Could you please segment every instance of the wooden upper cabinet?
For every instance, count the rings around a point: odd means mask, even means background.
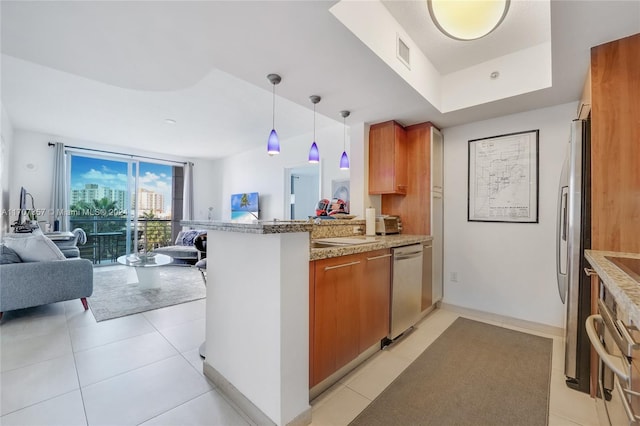
[[[408,174],[408,186],[404,196],[384,194],[381,198],[381,208],[383,214],[398,215],[402,219],[403,233],[412,234],[431,235],[431,229],[431,178],[432,173],[431,164],[431,136],[433,125],[429,122],[405,127],[407,160],[404,168]],[[441,172],[441,168],[437,169]]]
[[[406,194],[407,188],[407,174],[406,133],[402,126],[393,121],[371,125],[369,135],[369,194]]]
[[[631,252],[640,253],[640,176],[639,170],[640,150],[640,33],[619,40],[594,47],[591,51],[591,172],[592,249],[597,250]]]

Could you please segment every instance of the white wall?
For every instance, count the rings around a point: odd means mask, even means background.
[[[221,198],[222,194],[223,177],[222,172],[222,161],[218,160],[213,160],[191,159],[190,161],[194,162],[194,171],[193,175],[194,187],[194,219],[208,219],[209,211],[209,207],[213,207],[212,212],[212,219],[219,219],[221,216],[221,206],[219,202]]]
[[[370,125],[363,123],[357,123],[351,127],[352,136],[351,139],[351,145],[353,154],[350,158],[351,162],[351,213],[356,215],[363,219],[365,216],[365,209],[369,207],[374,207],[379,214],[381,211],[381,195],[370,195],[368,192],[368,180],[369,170],[368,166],[369,150],[369,135]]]
[[[0,237],[5,233],[9,232],[10,221],[9,212],[10,200],[11,194],[10,190],[12,170],[11,169],[11,152],[13,147],[12,143],[13,137],[13,128],[9,117],[3,105],[0,104],[1,115],[0,134],[0,210],[1,214],[0,227]]]
[[[557,188],[569,136],[570,122],[575,116],[576,102],[444,129],[445,173],[444,191],[444,302],[450,304],[563,328],[564,308],[558,295],[555,271],[555,245]],[[468,140],[539,128],[539,224],[467,222]],[[458,273],[458,282],[449,281],[451,271]]]
[[[160,158],[168,160],[183,162],[188,160],[194,162],[194,199],[195,219],[207,219],[208,206],[215,206],[219,196],[220,188],[219,165],[210,160],[190,159],[152,153],[119,146],[113,146],[86,141],[76,140],[28,130],[16,129],[13,134],[11,170],[10,193],[9,204],[10,208],[18,208],[19,187],[23,186],[33,195],[36,209],[51,209],[51,203],[50,198],[54,156],[54,149],[48,146],[48,142],[62,142],[66,145]],[[11,217],[10,221],[15,221],[18,217]],[[48,219],[40,216],[40,220]]]
[[[222,214],[215,219],[229,220],[231,216],[230,205],[230,198],[232,193],[259,192],[260,196],[260,220],[282,219],[286,217],[285,210],[285,169],[307,164],[308,153],[313,137],[312,133],[281,141],[281,154],[270,157],[266,152],[266,135],[265,146],[221,160],[222,166],[220,170],[222,182],[222,195],[218,202]],[[343,171],[339,169],[339,162],[343,147],[343,124],[341,123],[316,130],[316,141],[319,147],[321,162],[321,192],[324,198],[331,198],[331,181],[349,179],[350,171]],[[350,148],[349,135],[347,134],[347,152],[351,160],[354,154]]]

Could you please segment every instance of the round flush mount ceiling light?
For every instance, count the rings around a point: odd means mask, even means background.
[[[496,29],[506,17],[510,4],[510,0],[427,0],[428,10],[434,23],[442,33],[456,40],[466,41],[479,39],[487,35]]]

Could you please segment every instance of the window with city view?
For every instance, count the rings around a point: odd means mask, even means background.
[[[70,171],[70,189],[69,198],[71,214],[71,228],[83,228],[88,236],[87,244],[81,247],[81,257],[89,258],[95,263],[113,263],[119,256],[134,252],[150,251],[157,247],[168,245],[172,238],[172,218],[173,182],[174,168],[170,165],[133,161],[124,161],[76,155],[72,155]]]

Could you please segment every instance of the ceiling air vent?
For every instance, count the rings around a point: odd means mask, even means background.
[[[397,34],[397,39],[396,48],[397,46],[396,54],[397,58],[409,69],[411,69],[410,64],[410,49],[408,45],[401,38],[399,34]]]

